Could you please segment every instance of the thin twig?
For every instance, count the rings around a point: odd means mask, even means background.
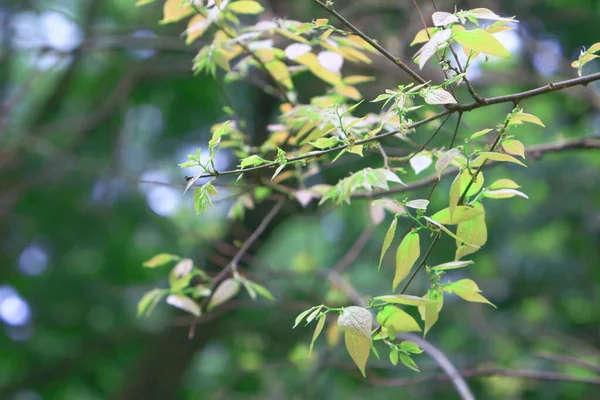
[[[561,363],[573,365],[598,373],[600,373],[600,366],[585,361],[577,358],[565,355],[557,354],[546,351],[540,351],[537,355],[542,358],[553,361]]]
[[[425,84],[428,82],[407,65],[384,48],[375,41],[369,37],[353,24],[331,7],[319,0],[314,0],[312,1],[318,5],[336,18],[349,29],[368,43],[377,50],[384,56],[391,61],[409,75],[417,82],[421,84]]]
[[[368,242],[372,235],[374,231],[374,225],[368,225],[353,244],[350,249],[335,265],[332,269],[338,273],[342,273],[344,269],[345,269],[356,260]]]

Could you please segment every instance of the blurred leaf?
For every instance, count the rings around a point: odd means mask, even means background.
[[[216,288],[213,294],[207,307],[208,312],[221,304],[222,304],[235,296],[239,291],[240,287],[240,283],[238,280],[230,279],[226,279]]]

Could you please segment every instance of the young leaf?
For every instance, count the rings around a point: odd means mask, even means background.
[[[209,311],[221,304],[227,301],[233,297],[238,293],[240,287],[240,283],[238,280],[230,279],[226,279],[216,288],[214,293],[209,302],[207,309]]]
[[[420,327],[413,317],[401,309],[395,306],[387,305],[377,313],[377,322],[382,326],[389,330],[391,329],[395,332],[420,332],[421,328]]]
[[[453,14],[452,14],[445,12],[434,12],[432,16],[432,18],[433,22],[436,27],[443,26],[453,23],[457,22],[460,20]]]
[[[415,354],[419,354],[423,353],[423,350],[415,343],[411,341],[402,341],[400,344],[400,348],[404,351]]]
[[[166,253],[162,253],[156,255],[149,260],[143,263],[143,266],[147,268],[155,268],[163,266],[169,263],[182,260],[180,256]]]
[[[435,303],[422,306],[419,306],[419,311],[421,318],[424,322],[424,337],[431,328],[437,321],[439,317],[439,313],[443,306],[443,296],[440,290],[429,290],[424,297],[425,298],[435,301]]]
[[[460,245],[464,242],[458,238],[456,242],[457,250],[455,260],[457,260],[469,254],[476,252],[480,246],[483,246],[487,240],[487,229],[486,227],[484,209],[482,203],[475,203],[474,208],[480,209],[483,213],[470,220],[458,224],[457,229],[457,236],[465,241],[479,247],[467,246]]]
[[[427,28],[427,31],[426,29],[422,29],[418,32],[413,40],[410,44],[410,46],[412,46],[416,44],[427,42],[434,34],[440,30],[440,28]]]
[[[254,282],[250,282],[250,283],[252,287],[256,292],[258,294],[264,298],[270,301],[275,301],[275,299],[271,292],[263,286],[259,284]]]
[[[490,302],[484,297],[480,294],[481,290],[480,290],[475,282],[469,279],[463,279],[456,282],[451,283],[449,287],[453,293],[465,300],[471,302],[475,302],[486,303],[496,307],[495,305]]]
[[[237,1],[230,4],[227,8],[230,11],[240,14],[257,14],[263,11],[264,9],[261,4],[255,1],[249,0],[240,0],[242,1]],[[180,2],[180,0],[176,0]]]
[[[465,206],[457,206],[454,212],[451,217],[449,208],[441,210],[434,214],[431,218],[436,221],[442,224],[449,225],[459,224],[460,223],[471,219],[478,215],[482,214],[484,212],[481,210],[473,207]]]
[[[405,354],[400,354],[400,361],[407,367],[417,372],[420,372],[419,368],[411,357]]]
[[[401,295],[390,295],[378,296],[373,299],[383,301],[388,303],[418,306],[435,303],[437,302],[430,300],[415,296],[409,295],[405,295],[399,294]]]
[[[480,158],[482,161],[486,158],[494,161],[505,162],[510,162],[518,164],[524,167],[528,167],[526,165],[514,157],[510,156],[510,155],[492,152],[479,152],[480,157],[472,163],[472,167],[479,167],[481,164],[477,162]]]
[[[410,158],[410,164],[414,171],[417,176],[421,172],[429,167],[432,163],[432,159],[430,154],[424,153],[420,153]]]
[[[406,235],[397,249],[396,258],[396,269],[393,284],[393,290],[395,290],[400,283],[410,272],[414,264],[420,255],[420,242],[418,232],[412,231]]]
[[[517,155],[523,158],[524,160],[525,156],[525,149],[523,144],[521,141],[514,139],[510,139],[502,142],[502,146],[504,150],[508,153],[513,155]]]
[[[261,165],[267,163],[269,163],[269,161],[262,158],[257,155],[252,155],[250,156],[245,158],[241,160],[241,164],[238,166],[243,169],[244,168],[256,166]]]
[[[167,297],[166,302],[170,305],[188,312],[198,317],[200,316],[201,312],[200,306],[196,303],[190,298],[186,296],[182,295],[176,295],[172,294]]]
[[[323,305],[319,306],[314,306],[304,311],[297,316],[295,320],[295,323],[293,327],[294,329],[308,314],[316,308],[318,307],[322,307]]]
[[[144,314],[147,316],[149,316],[153,309],[166,293],[164,290],[158,289],[152,289],[144,294],[138,303],[137,308],[137,316],[138,318]]]
[[[168,0],[164,3],[163,12],[163,19],[158,23],[162,24],[166,24],[178,21],[194,13],[194,9],[188,4],[183,4],[181,0]]]
[[[462,183],[464,175],[460,171],[455,178],[451,186],[449,196],[449,209],[450,217],[454,213],[459,201],[462,194]]]
[[[501,199],[510,198],[515,196],[519,196],[528,199],[527,195],[517,190],[513,189],[499,189],[497,190],[488,190],[483,193],[484,197],[495,199]]]
[[[442,89],[438,88],[439,89],[423,89],[420,93],[424,99],[426,103],[431,104],[455,104],[457,103],[453,96],[448,92]]]
[[[479,247],[472,244],[463,239],[452,232],[442,224],[437,221],[430,218],[426,216],[423,217],[429,222],[436,226],[441,230],[453,238],[469,246],[471,246],[477,249],[479,249]]]
[[[438,179],[441,179],[441,174],[445,168],[449,166],[456,157],[461,154],[461,150],[458,148],[452,148],[444,153],[437,161],[435,165],[435,168],[438,173]]]
[[[469,30],[460,30],[454,33],[454,40],[464,46],[474,51],[490,55],[506,58],[510,57],[510,53],[506,49],[493,35],[481,29]]]
[[[397,349],[393,348],[392,348],[390,352],[390,357],[389,355],[390,361],[394,366],[397,365],[399,357],[399,352]]]
[[[520,185],[509,179],[499,179],[492,183],[489,187],[489,189],[493,190],[498,189],[517,189],[521,187]]]
[[[309,356],[312,352],[313,348],[315,342],[322,330],[325,324],[326,318],[326,314],[321,314],[318,318],[318,322],[315,328],[311,342],[309,350]]]
[[[409,207],[417,209],[426,210],[429,204],[429,200],[423,199],[415,199],[417,200],[412,200],[407,202],[405,205]]]
[[[435,33],[427,43],[417,52],[419,68],[422,69],[426,62],[441,48],[447,45],[447,42],[450,38],[452,34],[452,30],[448,29],[445,29]]]
[[[508,125],[517,125],[521,124],[525,122],[536,124],[545,127],[545,126],[541,120],[536,116],[531,114],[521,112],[517,112],[512,114]]]
[[[362,307],[351,306],[344,308],[338,319],[338,326],[344,329],[344,334],[346,347],[351,357],[363,375],[366,376],[365,369],[366,363],[370,352],[371,342],[371,336],[372,316],[370,312]]]
[[[485,135],[493,130],[494,129],[484,129],[482,130],[481,130],[472,134],[470,138],[470,139],[474,139]]]
[[[437,271],[443,271],[461,268],[465,267],[474,263],[473,261],[452,261],[454,262],[449,262],[437,265],[433,267],[430,268]]]
[[[383,246],[381,252],[378,268],[379,269],[380,269],[382,262],[383,259],[385,254],[392,242],[395,235],[395,233],[397,225],[397,218],[394,218],[391,223],[389,228],[384,239]]]

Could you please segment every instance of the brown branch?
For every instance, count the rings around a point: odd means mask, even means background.
[[[369,37],[339,13],[331,7],[319,0],[312,0],[315,3],[332,15],[349,29],[368,43],[378,51],[385,57],[391,61],[409,75],[417,82],[423,84],[428,82],[407,65],[384,48],[375,41]]]
[[[573,365],[585,369],[598,373],[600,373],[600,366],[585,361],[577,358],[565,355],[557,354],[546,351],[539,351],[538,356],[545,359],[561,363]]]

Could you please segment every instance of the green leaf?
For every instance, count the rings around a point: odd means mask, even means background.
[[[324,149],[334,147],[338,145],[343,142],[340,139],[333,137],[329,138],[320,138],[314,141],[308,143],[315,147],[319,149]]]
[[[395,233],[397,225],[397,220],[395,217],[392,221],[384,239],[383,246],[381,252],[378,268],[379,269],[380,269],[384,256],[392,242],[395,235]]]
[[[436,226],[441,230],[447,234],[455,239],[460,241],[460,242],[473,247],[479,249],[479,247],[472,244],[463,239],[452,232],[442,224],[426,216],[423,217],[429,222]]]
[[[450,214],[450,209],[446,208],[435,213],[431,218],[439,223],[447,225],[451,225],[458,224],[462,222],[467,221],[484,212],[480,209],[468,206],[457,206],[452,216]]]
[[[407,367],[417,372],[421,372],[420,371],[418,367],[410,356],[401,353],[400,356],[400,361]]]
[[[514,157],[510,156],[510,155],[492,152],[480,152],[478,158],[471,163],[471,167],[477,168],[482,165],[484,159],[489,159],[494,161],[503,162],[510,162],[518,164],[524,167],[528,167],[526,165]]]
[[[389,303],[409,305],[415,306],[419,306],[427,304],[435,303],[435,301],[430,300],[415,296],[409,295],[405,295],[401,294],[399,295],[390,295],[378,296],[373,299],[383,301]]]
[[[450,291],[465,300],[471,302],[475,302],[486,303],[496,307],[495,305],[488,301],[485,297],[480,294],[481,290],[480,290],[475,282],[469,279],[463,279],[456,282],[449,284]]]
[[[137,316],[138,318],[143,315],[149,316],[154,308],[166,293],[166,291],[159,289],[152,289],[144,294],[138,303],[137,308]]]
[[[318,322],[314,331],[309,350],[309,356],[312,352],[313,348],[315,342],[322,330],[325,324],[326,318],[326,314],[321,314],[318,318]]]
[[[543,127],[545,127],[545,126],[541,120],[536,116],[531,114],[521,112],[517,112],[512,114],[511,115],[509,123],[508,126],[523,124],[521,123],[526,122],[539,125]]]
[[[393,290],[395,290],[400,283],[409,273],[420,254],[420,241],[418,233],[413,230],[406,235],[397,249],[396,258],[396,268],[393,283]]]
[[[462,268],[475,263],[472,261],[452,261],[454,262],[449,262],[437,265],[433,267],[430,268],[437,271],[443,271],[461,268]]]
[[[178,295],[172,294],[167,297],[166,302],[170,305],[188,312],[198,317],[200,316],[201,312],[200,306],[190,298],[183,295]]]
[[[435,301],[435,303],[422,306],[418,307],[421,318],[424,322],[424,337],[431,328],[437,321],[439,317],[439,314],[443,306],[443,294],[438,290],[429,290],[424,297],[429,299]]]
[[[250,283],[252,287],[256,292],[258,294],[264,298],[270,301],[275,301],[275,299],[271,292],[263,286],[259,284],[254,282],[250,282]]]
[[[460,30],[454,33],[454,40],[464,46],[474,51],[486,54],[505,58],[509,58],[510,54],[502,44],[491,34],[481,29],[476,29],[474,30]]]
[[[255,1],[249,0],[243,0],[231,3],[230,3],[227,9],[235,13],[242,14],[256,14],[261,13],[264,9],[261,4]]]
[[[458,248],[456,253],[455,260],[458,260],[467,255],[475,252],[487,242],[487,229],[485,221],[485,214],[483,213],[470,220],[460,223],[457,225],[457,237],[462,238],[457,240],[456,244]],[[473,206],[478,209],[484,211],[483,205],[480,203],[475,203]],[[466,246],[462,246],[463,240],[478,247]]]
[[[389,330],[391,329],[395,332],[420,332],[421,328],[420,327],[413,317],[398,307],[391,305],[387,305],[377,313],[377,322],[382,326]]]
[[[501,199],[510,198],[515,196],[519,196],[528,199],[527,195],[517,190],[513,189],[499,189],[497,190],[488,190],[483,193],[484,197],[495,199]]]
[[[244,168],[256,166],[261,165],[267,163],[269,163],[269,161],[262,158],[257,155],[252,155],[250,156],[245,158],[241,160],[240,168]]]
[[[423,350],[415,343],[411,341],[401,341],[400,346],[401,350],[411,353],[415,354],[419,354],[423,353]]]
[[[435,168],[438,173],[438,180],[441,176],[441,174],[445,168],[449,166],[455,158],[461,154],[461,150],[458,148],[452,148],[446,152],[436,161]]]
[[[319,305],[321,306],[314,306],[304,311],[297,316],[295,320],[295,323],[293,327],[294,329],[309,313],[317,307],[321,307],[324,305]]]
[[[495,190],[496,189],[517,189],[521,187],[520,185],[509,179],[501,179],[494,181],[489,187],[489,189]]]
[[[240,287],[240,283],[238,280],[230,279],[226,279],[216,288],[213,294],[207,307],[208,312],[209,311],[232,298],[239,292]]]
[[[179,261],[181,260],[181,257],[172,254],[164,253],[156,255],[149,260],[143,263],[143,266],[147,268],[155,268],[163,266],[172,262]]]
[[[504,150],[508,153],[513,155],[517,155],[523,158],[525,158],[525,148],[522,142],[518,140],[514,139],[510,139],[502,142],[502,146]]]
[[[360,307],[353,306],[344,308],[338,319],[338,326],[344,329],[345,341],[346,347],[351,357],[363,375],[366,377],[365,368],[368,357],[370,353],[371,341],[371,336],[372,316],[369,311]]]
[[[310,313],[306,319],[306,325],[307,325],[320,314],[321,310],[322,309],[324,305],[319,305],[321,306],[318,306]]]
[[[462,182],[464,179],[464,175],[460,171],[455,178],[451,186],[449,196],[449,211],[450,217],[454,213],[459,201],[462,194]]]
[[[492,129],[485,129],[481,130],[472,134],[470,137],[470,139],[474,139],[485,135],[490,132],[494,130]]]
[[[390,361],[394,366],[397,365],[399,357],[399,352],[397,349],[393,348],[392,348],[389,355]]]

